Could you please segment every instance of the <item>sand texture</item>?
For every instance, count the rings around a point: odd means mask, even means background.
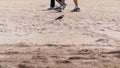
[[[49,0],[0,0],[0,68],[120,68],[120,0],[79,0],[79,5],[81,8],[81,12],[72,13],[71,11],[74,7],[74,4],[72,0],[66,0],[67,6],[65,10],[62,11],[64,12],[59,13],[53,10],[50,11],[46,10],[49,6]],[[62,15],[65,17],[61,20],[56,20],[54,19]],[[56,5],[58,5],[57,2]]]

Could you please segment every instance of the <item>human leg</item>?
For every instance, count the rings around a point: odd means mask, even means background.
[[[56,11],[61,12],[67,5],[67,3],[64,7],[65,0],[61,0],[61,2],[60,7],[57,7]]]
[[[53,10],[55,6],[55,0],[51,0],[50,3],[50,8],[47,9],[49,10]]]
[[[55,7],[55,0],[51,0],[50,7]]]
[[[75,7],[76,6],[78,6],[78,0],[74,0]]]
[[[56,11],[62,4],[62,0],[56,0],[60,5],[60,6],[55,8]],[[64,1],[63,6],[63,11],[66,7],[67,5]]]
[[[73,0],[75,5],[75,7],[72,11],[71,9],[71,12],[80,12],[80,9],[78,5],[78,0]]]

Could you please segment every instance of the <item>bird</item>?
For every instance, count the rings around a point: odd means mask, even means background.
[[[64,15],[62,15],[56,18],[54,19],[57,20],[62,20],[64,17]]]

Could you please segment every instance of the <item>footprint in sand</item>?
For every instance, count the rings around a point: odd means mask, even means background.
[[[115,55],[115,58],[116,56],[119,60],[120,58],[120,53],[119,55]]]
[[[35,68],[37,67],[33,66],[25,64],[18,64],[18,68]]]
[[[120,59],[120,50],[116,50],[116,51],[104,52],[101,54],[105,54],[108,55],[106,54],[113,55],[114,57],[118,57],[116,58]]]
[[[14,54],[19,54],[19,52],[18,52],[14,51],[16,52],[6,52],[5,54],[9,55]]]
[[[94,57],[80,57],[75,56],[67,58],[70,60],[78,60],[82,59],[86,60],[91,59],[97,59]]]
[[[46,60],[48,59],[44,56],[40,56],[36,55],[38,56],[33,56],[32,59],[39,59]]]
[[[30,68],[30,67],[24,64],[20,64],[19,63],[18,68]]]
[[[93,53],[93,51],[88,49],[83,49],[79,51],[78,50],[78,54],[89,54]]]
[[[108,43],[108,40],[106,39],[99,39],[95,41],[98,42]]]
[[[116,50],[116,51],[104,52],[102,53],[105,54],[120,54],[120,50]]]
[[[67,59],[72,60],[80,60],[82,58],[78,57],[74,56],[76,57],[70,57]]]
[[[54,61],[58,64],[62,64],[60,63],[67,64],[72,62],[68,60],[60,60],[58,61]]]

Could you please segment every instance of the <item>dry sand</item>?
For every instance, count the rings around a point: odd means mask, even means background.
[[[71,13],[70,10],[73,9],[74,5],[72,1],[73,0],[67,0],[66,2],[68,5],[66,9],[63,12],[59,13],[55,12],[57,11],[49,11],[45,10],[49,7],[49,0],[45,1],[46,0],[0,0],[0,68],[120,68],[120,0],[79,0],[79,4],[81,8],[81,12],[75,13]],[[59,21],[57,21],[53,20],[61,15],[65,16],[63,20]]]

